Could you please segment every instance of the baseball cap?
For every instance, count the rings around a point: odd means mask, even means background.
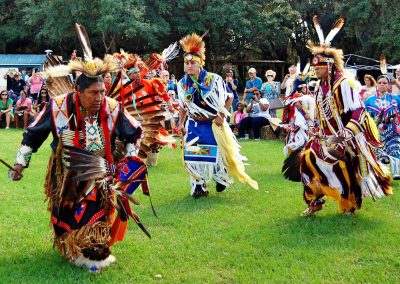
[[[248,73],[256,73],[256,69],[252,67],[252,69],[251,67],[248,71]]]

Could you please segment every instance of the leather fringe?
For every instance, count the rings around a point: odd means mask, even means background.
[[[111,226],[109,222],[97,222],[91,225],[87,224],[79,229],[69,232],[65,233],[61,236],[55,236],[54,242],[54,246],[59,250],[59,254],[63,256],[69,260],[74,260],[82,255],[82,249],[94,247],[100,244],[107,244],[111,240],[110,231]]]

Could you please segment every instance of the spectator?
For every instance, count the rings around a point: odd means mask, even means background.
[[[71,56],[70,60],[76,60],[77,58],[77,50],[73,50],[72,54],[71,52]]]
[[[237,102],[236,107],[237,110],[236,110],[233,115],[234,117],[232,126],[231,124],[231,129],[232,127],[234,133],[237,134],[238,132],[238,127],[241,121],[246,117],[247,117],[247,113],[245,111],[244,113],[244,108],[247,106],[240,102]]]
[[[173,76],[172,74],[170,79],[170,73],[166,70],[163,70],[162,73],[162,77],[161,79],[165,81],[167,85],[167,92],[171,90],[174,91],[175,94],[177,94],[177,86],[175,78],[174,74]]]
[[[14,79],[15,79],[11,88],[11,89],[14,93],[15,94],[19,95],[26,85],[26,83],[22,78],[21,73],[17,72],[14,75]]]
[[[281,89],[284,90],[285,90],[285,97],[289,97],[292,92],[293,81],[294,81],[296,73],[296,67],[295,65],[291,65],[288,69],[289,72],[290,73],[285,76],[283,82],[282,80]]]
[[[175,84],[177,84],[177,82],[176,78],[174,74],[172,74],[170,75],[171,81]]]
[[[34,68],[32,72],[32,75],[30,79],[30,95],[32,99],[32,102],[35,103],[38,97],[38,94],[41,89],[43,83],[43,79],[39,72],[37,68]]]
[[[1,94],[0,103],[0,120],[2,120],[5,116],[6,122],[6,129],[9,129],[11,119],[13,118],[12,107],[13,109],[13,100],[10,98],[8,93],[7,90],[3,90],[0,94]]]
[[[246,110],[250,116],[243,118],[240,123],[238,127],[239,133],[239,139],[243,139],[246,132],[248,132],[251,128],[253,131],[255,141],[256,140],[260,140],[260,131],[261,127],[269,124],[269,120],[270,116],[269,111],[269,101],[265,98],[261,98],[261,94],[259,92],[254,94],[254,98],[250,99],[250,103]]]
[[[242,101],[242,103],[246,102],[247,105],[249,103],[251,98],[253,98],[256,93],[260,94],[260,90],[262,85],[262,81],[261,78],[257,77],[256,74],[256,69],[251,67],[248,71],[248,73],[250,78],[246,83],[246,84]]]
[[[6,81],[7,79],[7,88],[6,86],[7,91],[10,91],[12,87],[14,84],[15,80],[14,75],[14,71],[13,69],[9,69],[5,75],[3,77]]]
[[[374,95],[370,97],[364,102],[366,109],[375,120],[379,131],[379,136],[383,146],[378,153],[378,158],[385,164],[391,164],[392,175],[395,180],[400,180],[400,135],[399,131],[400,123],[398,120],[398,114],[400,110],[400,96],[391,94],[390,91],[390,79],[385,75],[378,76],[377,87],[377,91]]]
[[[15,110],[14,117],[16,128],[20,127],[19,126],[19,120],[23,118],[24,129],[26,129],[28,125],[29,120],[33,118],[34,114],[32,108],[32,101],[27,97],[25,92],[21,90],[19,100],[17,101]]]
[[[226,85],[226,88],[228,93],[232,93],[234,97],[232,102],[232,106],[234,113],[237,109],[238,97],[237,88],[238,84],[238,80],[234,77],[234,74],[233,69],[228,69],[226,73],[226,77],[224,81]]]
[[[150,71],[145,75],[145,79],[151,80],[152,79],[157,77],[157,73],[156,70],[152,70]]]
[[[170,80],[168,81],[167,90],[173,90],[177,95],[177,81],[174,74],[171,74],[170,76]]]
[[[28,87],[29,87],[30,83],[29,81],[30,79],[29,75],[27,74],[25,69],[21,71],[22,75],[21,76],[22,78],[25,82]]]
[[[50,100],[50,97],[47,90],[45,89],[41,89],[40,94],[34,106],[34,110],[35,110],[37,114],[40,113]]]
[[[112,78],[111,73],[108,73],[108,72],[104,74],[103,77],[106,91],[108,92],[111,88],[112,84]]]
[[[397,68],[395,75],[396,75],[395,78],[391,79],[392,90],[392,94],[396,95],[400,95],[400,68]]]
[[[171,99],[171,100],[173,103],[177,101],[178,97],[177,99],[177,95],[174,90],[168,90],[167,93]]]
[[[28,87],[28,91],[30,96],[30,80],[32,73],[28,74],[26,74],[25,79],[26,86]]]
[[[370,97],[370,96],[375,95],[376,91],[376,81],[371,75],[367,74],[364,77],[364,81],[365,85],[363,86],[362,87],[360,93],[361,100],[364,101]]]
[[[260,90],[262,94],[262,97],[265,98],[270,101],[273,99],[276,99],[280,97],[280,82],[276,81],[274,81],[277,73],[272,70],[267,70],[264,76],[268,79],[267,80],[262,86]],[[270,113],[271,117],[276,117],[276,110],[274,109],[275,110],[270,110]]]
[[[43,84],[41,89],[45,89],[48,90],[46,85],[46,81],[44,80]]]

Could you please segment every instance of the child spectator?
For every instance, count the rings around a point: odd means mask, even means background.
[[[233,125],[231,125],[231,128],[233,128],[233,132],[236,134],[238,133],[238,129],[239,125],[243,118],[247,117],[247,115],[244,111],[244,107],[245,109],[246,105],[240,102],[239,101],[236,105],[236,109],[237,109],[234,113],[234,118]]]

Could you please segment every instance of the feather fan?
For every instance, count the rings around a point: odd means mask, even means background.
[[[179,52],[179,46],[178,42],[175,42],[171,44],[165,49],[163,51],[161,54],[162,58],[167,62],[173,59],[178,56]]]

